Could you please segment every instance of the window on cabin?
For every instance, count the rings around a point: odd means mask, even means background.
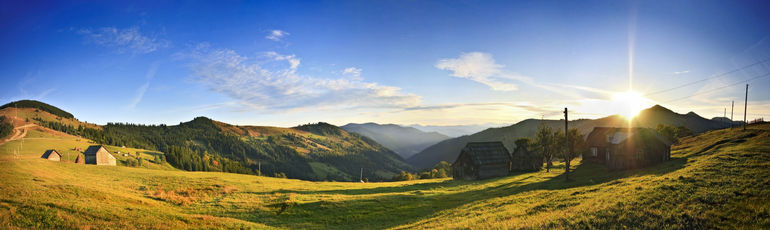
[[[598,151],[597,147],[591,147],[591,156],[595,157],[598,156]]]

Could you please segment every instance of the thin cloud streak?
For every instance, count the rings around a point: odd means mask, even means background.
[[[282,41],[283,38],[291,34],[287,32],[280,30],[272,30],[265,38],[270,40],[277,41],[277,42]]]
[[[78,34],[83,35],[86,42],[95,44],[106,47],[116,48],[118,53],[125,53],[144,54],[151,53],[159,49],[169,47],[170,43],[166,40],[148,36],[141,33],[138,27],[133,27],[120,29],[115,27],[104,27],[95,30],[91,29],[81,29],[77,31]]]
[[[124,107],[127,109],[134,109],[138,103],[140,103],[150,85],[150,82],[154,77],[159,67],[160,62],[156,61],[151,66],[148,70],[147,74],[145,76],[146,82],[138,88],[137,88],[135,97],[134,98],[129,104]]]

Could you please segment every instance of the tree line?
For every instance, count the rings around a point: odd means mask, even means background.
[[[10,135],[12,132],[14,128],[12,124],[10,123],[10,119],[5,116],[0,116],[0,139],[4,138]]]
[[[291,133],[261,137],[242,136],[222,131],[211,119],[199,117],[187,122],[174,126],[158,125],[147,125],[124,123],[109,123],[97,129],[80,126],[75,127],[55,121],[46,121],[35,117],[37,124],[59,131],[89,139],[101,144],[139,148],[163,152],[168,163],[177,168],[190,171],[216,171],[249,174],[255,174],[311,180],[351,180],[353,174],[357,176],[361,167],[374,170],[397,172],[403,169],[410,169],[408,165],[399,165],[397,160],[398,156],[370,139],[351,133],[343,135],[343,131],[335,126],[324,123],[303,125],[295,128],[326,137],[302,136]],[[347,174],[316,175],[309,162],[320,162],[334,167]],[[312,149],[307,145],[323,145],[327,148],[315,148],[311,153],[299,153],[295,148]],[[380,181],[391,179],[372,175],[371,179]],[[339,139],[352,143],[344,145],[335,139]]]

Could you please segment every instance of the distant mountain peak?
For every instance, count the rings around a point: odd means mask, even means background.
[[[656,112],[665,112],[674,113],[673,111],[658,104],[655,105],[647,109],[645,109],[645,111]]]
[[[687,113],[686,116],[693,117],[702,118],[701,116],[697,114],[692,111],[691,111]]]
[[[379,124],[371,122],[360,124],[352,123],[339,127],[347,131],[360,134],[373,140],[395,152],[404,158],[407,158],[429,146],[449,138],[451,138],[436,131],[428,132],[412,127],[406,127],[395,124]]]

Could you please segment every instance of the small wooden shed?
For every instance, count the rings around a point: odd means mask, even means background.
[[[470,142],[462,149],[456,160],[452,165],[452,171],[454,179],[463,179],[467,180],[478,179],[482,179],[509,175],[511,167],[511,158],[508,151],[501,142]]]
[[[55,150],[52,149],[50,150],[45,151],[41,158],[46,159],[53,161],[61,161],[61,154],[60,154]]]
[[[627,128],[605,127],[597,127],[588,135],[586,143],[590,150],[583,155],[583,161],[592,161],[605,164],[608,168],[615,169],[625,169],[645,167],[663,162],[670,159],[670,148],[672,143],[667,139],[656,131],[648,128]]]
[[[103,165],[107,165],[116,166],[116,158],[110,154],[108,150],[101,145],[93,145],[88,147],[84,153],[85,157],[85,164]]]

